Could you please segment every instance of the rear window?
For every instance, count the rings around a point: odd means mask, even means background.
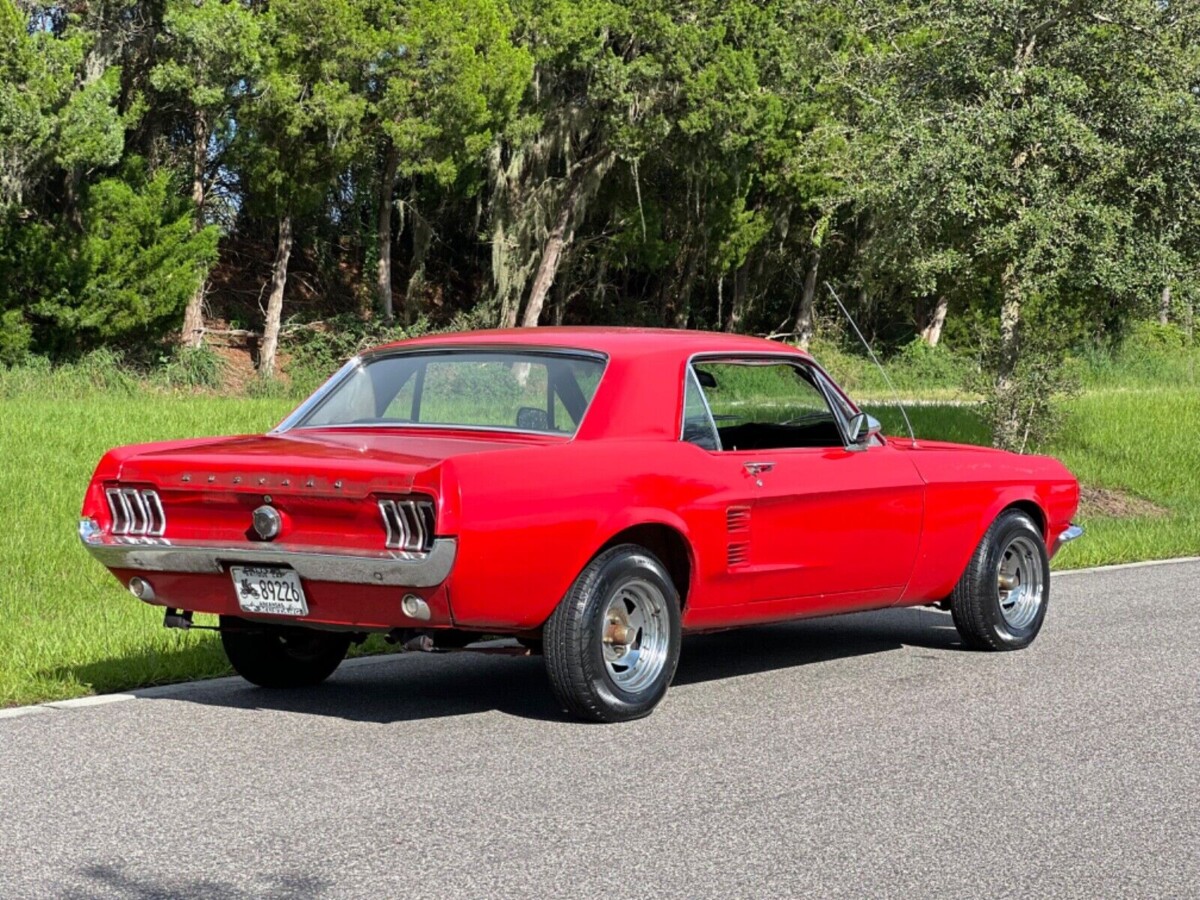
[[[498,429],[573,436],[588,409],[604,369],[604,361],[597,357],[556,353],[465,351],[410,352],[367,357],[363,364],[342,381],[296,427],[381,426],[414,426]]]

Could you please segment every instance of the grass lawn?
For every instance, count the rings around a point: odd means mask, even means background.
[[[0,554],[0,707],[227,673],[226,662],[212,633],[164,631],[159,610],[137,602],[79,547],[75,532],[82,492],[99,457],[112,445],[165,438],[267,430],[289,410],[291,401],[153,393],[126,395],[101,392],[87,399],[51,399],[26,395],[4,400],[0,426],[0,518],[5,536]],[[1072,401],[1070,424],[1051,451],[1065,460],[1086,485],[1118,490],[1151,501],[1162,509],[1132,520],[1083,515],[1089,535],[1062,553],[1058,565],[1079,566],[1200,553],[1200,445],[1185,430],[1200,417],[1200,393],[1196,389],[1094,392]],[[909,410],[919,436],[986,443],[988,435],[971,406],[925,405]],[[892,434],[904,433],[895,408],[871,407]]]
[[[24,398],[4,400],[0,426],[0,518],[5,536],[0,551],[0,706],[49,700],[226,673],[227,667],[220,647],[209,633],[190,634],[162,629],[162,611],[137,602],[80,547],[76,532],[82,493],[100,456],[112,446],[140,441],[269,429],[288,411],[289,402],[180,395],[116,396],[102,393],[89,399],[51,400]]]

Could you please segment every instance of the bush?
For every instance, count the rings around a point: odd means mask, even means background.
[[[364,320],[354,315],[342,315],[327,320],[319,327],[297,328],[286,333],[282,342],[290,358],[286,370],[297,392],[307,393],[316,388],[347,360],[364,350],[377,345],[418,336],[430,332],[429,324],[423,319],[407,327],[396,322],[389,323],[381,319]]]
[[[13,309],[0,313],[0,365],[7,366],[17,365],[27,360],[33,337],[32,328],[20,310]]]
[[[1188,334],[1178,325],[1171,323],[1162,324],[1156,321],[1142,321],[1134,324],[1122,343],[1121,350],[1123,354],[1134,354],[1141,353],[1161,355],[1176,355],[1188,349],[1191,343]]]
[[[225,367],[224,360],[209,347],[178,347],[171,356],[162,358],[158,374],[160,380],[168,387],[216,389],[221,387]]]
[[[888,363],[892,368],[891,377],[896,383],[910,389],[943,388],[961,388],[970,375],[970,363],[948,350],[944,344],[932,347],[918,337],[903,347]]]
[[[27,347],[62,358],[96,346],[120,344],[132,346],[176,328],[182,311],[216,257],[218,232],[213,225],[196,231],[190,200],[179,193],[166,169],[149,178],[138,163],[130,163],[123,178],[108,178],[89,186],[83,209],[84,229],[80,235],[68,226],[54,227],[10,215],[0,219],[0,310],[6,311],[0,326],[0,346],[18,346],[24,335]],[[12,313],[22,310],[29,329],[22,333]]]
[[[1195,385],[1200,364],[1200,351],[1186,331],[1174,324],[1164,325],[1154,321],[1145,321],[1134,324],[1120,343],[1114,347],[1087,346],[1078,352],[1078,362],[1084,381],[1091,386],[1152,387],[1164,385]]]
[[[31,396],[43,399],[84,399],[100,394],[132,396],[142,389],[142,383],[125,365],[121,353],[102,347],[70,363],[55,366],[45,357],[31,356],[22,364],[0,372],[0,397],[11,399],[23,396]]]

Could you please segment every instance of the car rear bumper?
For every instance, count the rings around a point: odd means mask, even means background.
[[[294,569],[304,580],[362,585],[425,588],[439,585],[448,577],[456,557],[457,543],[453,538],[437,538],[428,553],[412,554],[399,551],[365,552],[292,545],[178,541],[159,538],[124,538],[80,529],[83,546],[107,568],[151,573],[216,574],[226,572],[229,565],[285,566]]]

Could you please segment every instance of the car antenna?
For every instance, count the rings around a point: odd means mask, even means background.
[[[865,338],[840,298],[829,282],[825,280],[824,284],[867,351],[870,358],[879,370],[892,394],[904,420],[910,435],[912,446],[917,447],[917,440],[910,420],[898,393],[869,343]]]

